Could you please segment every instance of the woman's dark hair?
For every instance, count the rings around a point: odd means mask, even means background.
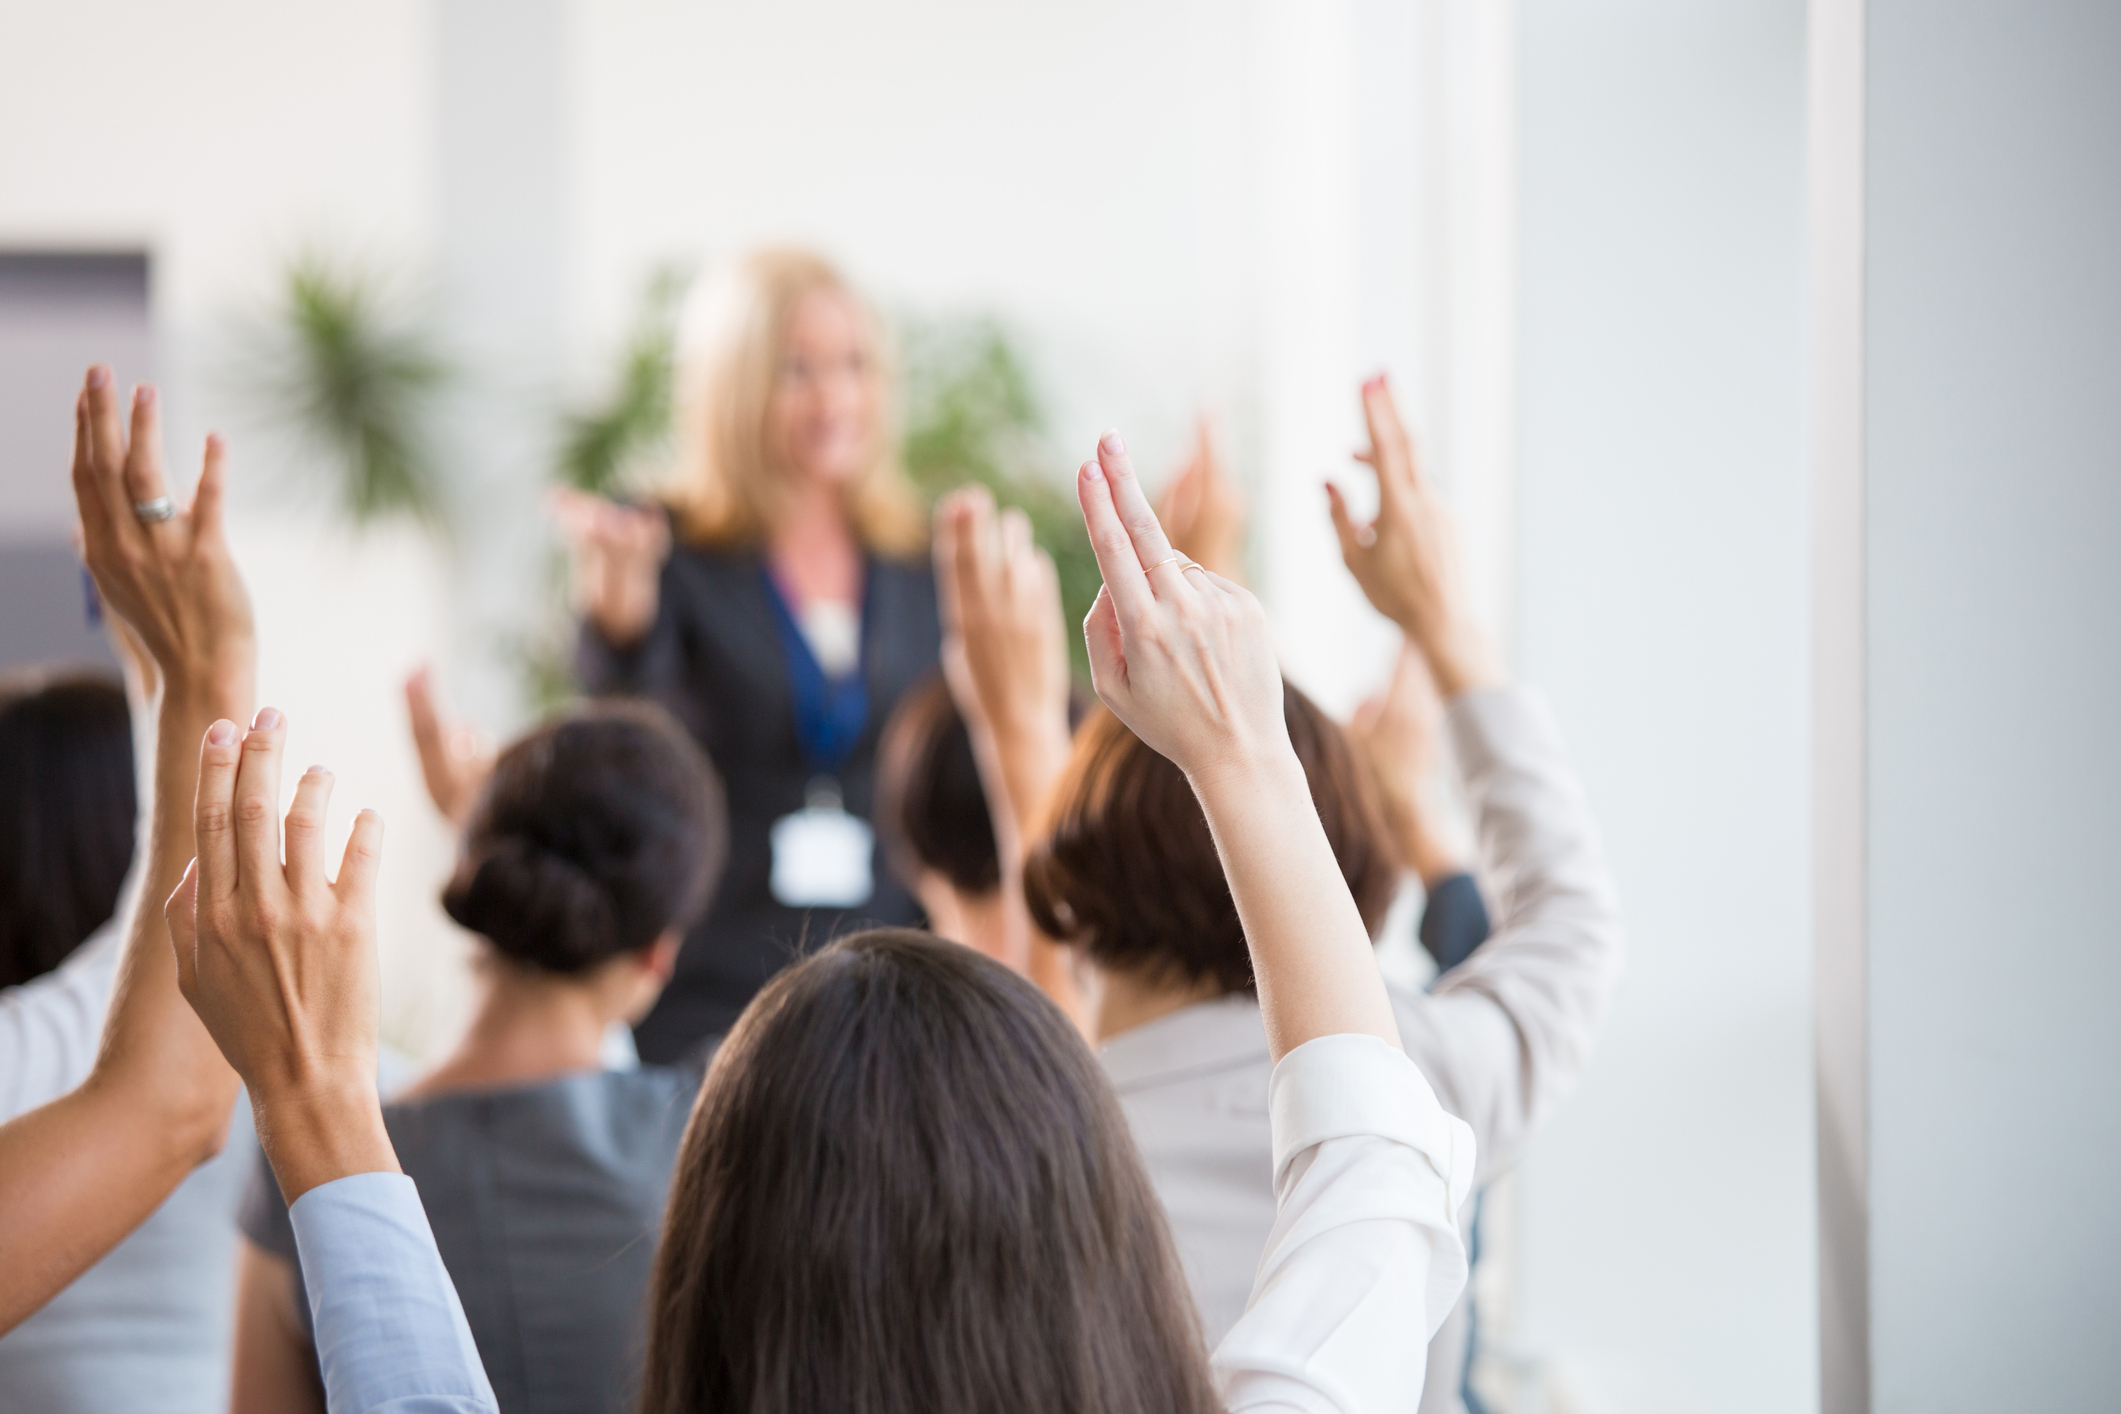
[[[886,723],[880,739],[873,815],[891,865],[910,889],[924,868],[942,874],[960,893],[984,894],[998,887],[1000,880],[996,839],[969,732],[940,673],[933,673],[904,695]]]
[[[137,801],[130,716],[123,688],[109,676],[85,673],[0,684],[0,986],[14,986],[50,971],[112,916],[134,851]]]
[[[602,702],[573,710],[533,730],[502,751],[463,831],[458,867],[441,898],[448,915],[511,959],[555,974],[578,974],[622,953],[647,946],[668,929],[687,929],[705,907],[727,854],[728,823],[720,783],[698,746],[665,712],[646,704]]]
[[[1084,948],[1106,969],[1139,973],[1160,982],[1213,982],[1226,994],[1254,985],[1247,942],[1202,808],[1182,772],[1108,713],[1098,713],[1079,733],[1067,771],[1056,787],[1050,830],[1025,861],[1025,902],[1036,924],[1049,936]],[[1300,691],[1284,683],[1285,720],[1325,833],[1365,923],[1374,938],[1392,901],[1399,874],[1371,779],[1339,726]]]
[[[1057,1008],[1025,979],[972,950],[911,930],[854,934],[783,972],[754,999],[715,1058],[699,1096],[675,1172],[652,1291],[643,1414],[815,1414],[824,1410],[884,1414],[1075,1414],[1204,1414],[1217,1408],[1200,1328],[1161,1213],[1121,1111],[1095,1058]]]

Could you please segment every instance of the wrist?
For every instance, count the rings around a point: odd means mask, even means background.
[[[159,714],[164,723],[198,723],[201,729],[213,720],[224,718],[247,726],[255,693],[252,656],[247,653],[215,661],[209,660],[162,667],[163,680],[159,698]]]
[[[251,1092],[256,1131],[289,1205],[312,1188],[358,1172],[401,1172],[382,1118],[378,1094],[373,1081],[335,1078],[327,1081],[254,1086]]]
[[[1220,805],[1257,794],[1299,792],[1308,801],[1309,783],[1293,745],[1285,733],[1275,733],[1269,740],[1238,745],[1218,759],[1185,771],[1191,784],[1211,818]]]

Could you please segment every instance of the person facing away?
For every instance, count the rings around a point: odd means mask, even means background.
[[[638,1383],[646,1290],[668,1180],[699,1078],[690,1067],[604,1068],[599,1054],[607,1026],[642,1015],[670,974],[685,930],[707,902],[725,847],[727,826],[714,773],[680,727],[649,705],[609,703],[570,711],[534,730],[501,753],[469,811],[457,870],[442,895],[448,913],[480,938],[480,996],[470,1027],[452,1055],[393,1099],[384,1117],[404,1170],[413,1179],[502,1407],[514,1413],[629,1409]],[[238,1414],[324,1408],[324,1394],[295,1234],[269,1166],[260,1163],[245,1201],[233,1405]]]
[[[936,543],[950,633],[944,659],[963,664],[961,700],[975,744],[995,766],[986,779],[999,832],[1021,840],[1021,890],[1034,926],[1085,962],[1093,1033],[1165,1207],[1210,1339],[1240,1322],[1254,1288],[1257,1249],[1276,1222],[1268,1080],[1273,1064],[1235,888],[1192,783],[1115,716],[1094,716],[1073,738],[1035,666],[1058,602],[1022,588],[1041,578],[995,529],[984,500],[971,495],[939,508]],[[1293,689],[1285,689],[1285,728],[1343,879],[1369,928],[1379,924],[1401,868],[1432,869],[1433,851],[1406,829],[1415,789],[1404,735],[1413,666],[1434,678],[1479,839],[1480,871],[1496,912],[1492,936],[1427,990],[1387,987],[1401,1036],[1448,1111],[1473,1127],[1483,1182],[1508,1166],[1580,1074],[1619,969],[1621,938],[1612,889],[1583,796],[1544,704],[1493,670],[1451,575],[1448,533],[1379,379],[1363,389],[1381,490],[1379,518],[1366,539],[1332,503],[1346,558],[1371,601],[1399,625],[1409,647],[1387,701],[1366,713],[1361,736],[1372,770],[1361,770],[1344,731]],[[1468,1333],[1462,1308],[1431,1347],[1421,1408],[1432,1414],[1461,1406]]]
[[[636,1033],[642,1057],[672,1061],[725,1031],[761,984],[803,947],[855,922],[912,923],[918,909],[878,856],[869,822],[877,733],[898,698],[937,662],[939,636],[932,576],[925,562],[926,513],[898,465],[882,331],[870,308],[830,264],[799,250],[760,250],[706,277],[681,318],[675,392],[679,463],[659,506],[628,506],[561,492],[554,506],[572,547],[574,597],[581,616],[576,670],[586,692],[646,697],[666,707],[692,732],[724,778],[732,826],[729,868],[714,905],[695,928],[670,987]]]

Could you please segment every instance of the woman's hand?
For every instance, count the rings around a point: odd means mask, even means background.
[[[1050,558],[1033,545],[1029,520],[1018,510],[997,513],[985,488],[971,487],[950,494],[938,506],[935,518],[934,555],[944,636],[942,658],[953,696],[975,737],[988,735],[1006,752],[1068,753],[1069,671],[1057,574]],[[1012,800],[1018,819],[1038,807],[1038,800]]]
[[[1379,789],[1380,802],[1402,863],[1416,872],[1428,887],[1462,869],[1432,828],[1421,798],[1433,761],[1440,714],[1438,695],[1418,650],[1410,643],[1404,645],[1385,690],[1361,703],[1346,729],[1351,742],[1368,764]]]
[[[1346,564],[1373,605],[1399,626],[1423,655],[1440,691],[1447,699],[1495,679],[1484,640],[1468,614],[1458,580],[1454,540],[1448,516],[1431,486],[1418,474],[1413,451],[1382,374],[1364,385],[1362,395],[1371,446],[1356,456],[1375,470],[1379,488],[1378,512],[1371,525],[1355,526],[1339,489],[1328,482],[1329,508]]]
[[[1241,582],[1246,520],[1245,498],[1228,469],[1209,418],[1203,413],[1196,421],[1194,440],[1187,461],[1165,487],[1156,510],[1172,544],[1183,547],[1195,562],[1231,580]]]
[[[467,818],[481,788],[492,771],[497,756],[490,740],[473,727],[444,724],[434,699],[430,669],[423,664],[404,683],[410,725],[428,792],[439,812],[454,825],[461,826]]]
[[[290,1203],[314,1186],[351,1173],[399,1170],[382,1123],[376,1087],[378,1015],[374,895],[382,832],[380,817],[365,809],[356,818],[335,881],[327,876],[323,828],[333,778],[317,766],[301,777],[285,822],[285,864],[277,808],[285,718],[266,707],[246,735],[225,719],[210,726],[200,750],[196,810],[197,856],[165,908],[183,994],[249,1090],[261,1142]]]
[[[1078,495],[1105,583],[1084,624],[1094,687],[1100,697],[1138,737],[1193,776],[1241,768],[1260,760],[1294,759],[1282,711],[1282,688],[1265,613],[1253,594],[1175,552],[1143,492],[1118,433],[1110,432],[1078,475]]]
[[[668,523],[661,510],[623,505],[573,489],[559,487],[550,493],[549,505],[555,521],[569,542],[573,602],[577,613],[592,623],[611,646],[624,648],[636,642],[652,627],[658,610],[660,571],[672,545]]]
[[[226,546],[222,523],[226,478],[226,446],[217,434],[207,437],[203,468],[188,503],[158,522],[142,521],[136,508],[170,495],[164,472],[157,393],[147,384],[135,389],[128,420],[108,366],[91,367],[76,407],[76,432],[72,476],[81,523],[83,557],[105,604],[126,623],[159,670],[164,690],[181,704],[211,697],[217,708],[248,699],[255,660],[255,634],[248,595]]]
[[[1097,692],[1129,728],[1185,771],[1203,806],[1251,952],[1272,1058],[1320,1036],[1360,1032],[1399,1045],[1397,1027],[1362,920],[1324,832],[1282,714],[1283,691],[1264,612],[1250,592],[1174,555],[1139,485],[1117,433],[1108,433],[1078,476],[1079,498],[1105,583],[1084,626]]]

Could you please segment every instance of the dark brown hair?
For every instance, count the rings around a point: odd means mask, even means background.
[[[1135,972],[1162,982],[1214,982],[1227,994],[1254,985],[1248,947],[1206,818],[1184,774],[1107,712],[1100,712],[1079,731],[1067,771],[1055,789],[1050,828],[1025,861],[1025,896],[1034,921],[1049,937],[1086,948],[1091,958],[1107,969]],[[1284,717],[1329,843],[1367,927],[1374,938],[1391,903],[1399,875],[1371,780],[1339,726],[1300,691],[1284,683]]]
[[[137,802],[130,715],[123,687],[107,676],[85,673],[47,678],[28,677],[0,690],[0,986],[14,986],[50,971],[112,916],[134,851]]]
[[[700,1093],[676,1168],[653,1286],[643,1413],[859,1414],[1205,1414],[1218,1408],[1197,1320],[1155,1195],[1101,1067],[1060,1011],[1025,979],[974,951],[912,930],[854,934],[781,973],[749,1006],[716,1056]]]
[[[960,892],[977,895],[996,889],[1000,881],[998,854],[992,822],[969,732],[939,671],[906,693],[885,724],[878,747],[874,819],[891,865],[909,888],[916,886],[923,868],[942,874]]]
[[[697,745],[665,712],[644,703],[600,702],[575,709],[532,730],[501,753],[463,831],[458,866],[441,899],[453,920],[486,938],[503,956],[551,973],[579,974],[620,953],[645,947],[668,929],[687,929],[705,907],[727,854],[728,824],[720,782]]]

